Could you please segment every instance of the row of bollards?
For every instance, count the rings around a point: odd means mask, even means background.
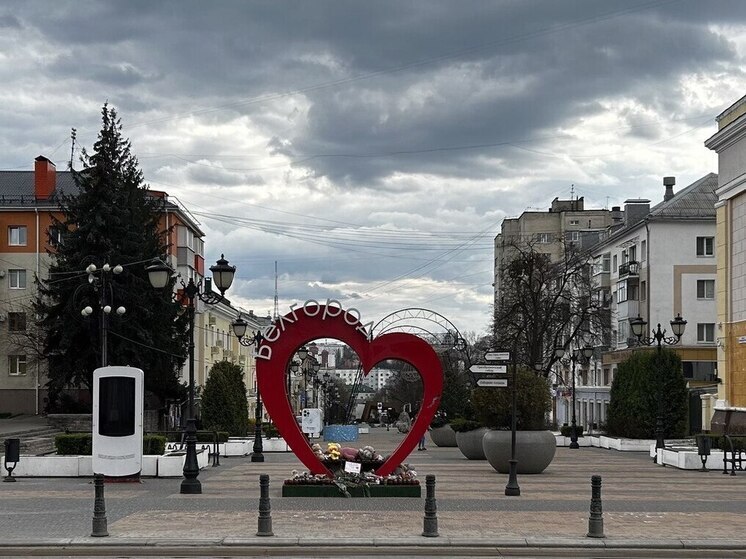
[[[94,502],[94,510],[91,537],[102,537],[109,536],[108,532],[104,491],[104,475],[95,473],[94,478],[95,497]],[[587,537],[604,538],[601,491],[602,477],[594,474],[591,479],[591,486],[592,490],[589,521]],[[428,537],[439,537],[438,529],[437,508],[435,493],[436,476],[429,474],[426,478],[426,496],[424,506],[423,531],[421,536]],[[271,506],[269,492],[270,479],[268,474],[261,474],[259,478],[260,492],[257,536],[274,536],[272,527]]]

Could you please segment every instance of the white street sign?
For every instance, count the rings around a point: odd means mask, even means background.
[[[484,378],[477,380],[477,386],[482,387],[508,387],[508,379],[490,379]]]
[[[470,367],[470,371],[473,373],[490,374],[502,374],[507,373],[507,365],[481,365],[475,364]]]
[[[484,359],[488,361],[510,361],[510,351],[489,351],[484,354]]]

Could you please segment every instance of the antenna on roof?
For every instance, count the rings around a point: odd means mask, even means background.
[[[73,167],[74,155],[77,132],[75,127],[71,128],[71,150],[69,166],[70,166],[70,170],[74,170]]]
[[[571,184],[571,186],[570,199],[573,200],[574,198],[574,184]]]

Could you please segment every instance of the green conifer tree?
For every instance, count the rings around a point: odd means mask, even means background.
[[[127,365],[144,369],[145,389],[161,400],[183,396],[184,389],[179,382],[178,372],[184,363],[187,351],[186,313],[182,313],[181,305],[150,286],[145,268],[153,258],[166,258],[167,238],[161,224],[164,200],[149,193],[128,139],[122,137],[122,127],[115,110],[104,105],[102,112],[102,126],[91,154],[84,150],[81,159],[83,170],[74,174],[78,192],[63,193],[59,199],[64,218],[55,223],[62,233],[47,279],[37,278],[40,296],[34,304],[48,366],[49,405],[56,405],[60,394],[67,388],[91,388],[93,370],[101,364],[100,293],[84,271],[91,262],[100,269],[103,264],[122,265],[125,272],[111,276],[111,307],[125,306],[126,312],[121,318],[112,312],[107,346],[109,365]],[[81,309],[88,304],[95,312],[87,318],[81,317]]]

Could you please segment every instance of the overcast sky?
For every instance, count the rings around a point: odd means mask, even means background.
[[[491,313],[493,240],[503,218],[534,208],[546,209],[555,197],[585,196],[586,208],[611,207],[636,196],[661,201],[663,176],[676,175],[678,190],[717,168],[716,156],[702,145],[716,129],[715,116],[746,93],[746,1],[686,0],[609,2],[587,1],[428,1],[107,2],[22,0],[0,3],[0,169],[32,170],[34,157],[44,154],[64,169],[70,157],[69,128],[77,128],[79,146],[92,146],[105,100],[117,109],[150,186],[178,198],[196,216],[206,233],[206,262],[213,263],[222,251],[239,270],[230,298],[261,315],[273,310],[274,262],[278,262],[280,312],[294,302],[331,297],[360,310],[365,323],[406,307],[426,307],[447,316],[461,331],[486,331]]]

